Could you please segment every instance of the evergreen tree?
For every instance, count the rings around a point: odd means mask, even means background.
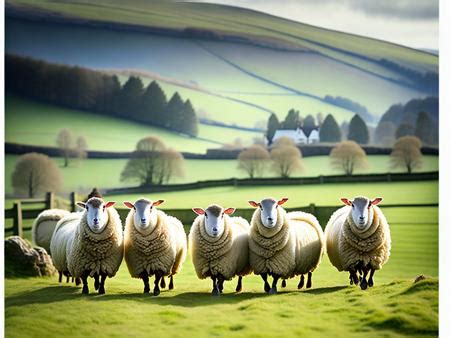
[[[299,126],[299,111],[297,111],[293,109],[291,109],[286,116],[286,117],[283,123],[282,124],[282,129],[297,129]]]
[[[140,78],[131,75],[122,88],[119,94],[118,103],[118,108],[120,115],[129,117],[140,120],[141,115],[141,111],[140,109],[142,96],[144,92],[143,84]]]
[[[304,120],[303,123],[302,128],[307,138],[311,134],[312,130],[316,128],[317,127],[316,125],[315,118],[311,115],[307,115]]]
[[[348,140],[352,140],[359,144],[368,144],[369,140],[369,132],[366,124],[362,118],[357,114],[351,119],[349,126],[348,136],[347,138]]]
[[[269,145],[273,143],[272,142],[275,132],[280,128],[280,123],[277,117],[274,113],[272,113],[269,118],[268,120],[266,136],[268,141]]]
[[[184,103],[178,92],[175,92],[167,104],[166,113],[167,118],[164,126],[169,129],[177,131],[183,131],[183,123]]]
[[[181,127],[183,128],[183,132],[184,132],[192,136],[197,136],[198,134],[198,120],[194,109],[189,99],[185,102],[183,109],[182,123]]]
[[[411,124],[407,123],[401,123],[397,128],[395,134],[396,139],[398,139],[404,136],[414,136],[414,128]]]
[[[416,136],[424,143],[422,144],[432,144],[433,142],[433,130],[432,121],[428,113],[423,111],[421,111],[417,116],[416,122],[415,135]]]
[[[147,87],[144,92],[142,97],[141,104],[141,108],[143,117],[145,121],[155,125],[164,126],[165,124],[166,116],[165,111],[167,103],[167,99],[164,92],[156,81],[152,81]]]
[[[340,142],[342,137],[340,128],[333,116],[334,115],[328,114],[323,122],[319,132],[320,140],[322,142]]]

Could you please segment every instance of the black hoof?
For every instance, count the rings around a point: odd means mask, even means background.
[[[160,293],[160,289],[159,288],[155,288],[153,294],[154,296],[158,296]]]
[[[98,291],[98,294],[105,294],[105,289],[101,287],[100,287]]]
[[[270,290],[271,289],[269,284],[267,283],[265,283],[264,286],[264,290],[267,294]]]
[[[82,294],[89,294],[89,289],[87,287],[83,287],[82,292]]]
[[[146,294],[150,292],[150,288],[148,287],[149,288],[144,288],[144,289],[143,293]]]
[[[269,293],[270,295],[277,294],[277,288],[271,288],[269,291]]]
[[[360,287],[362,290],[366,290],[367,288],[367,282],[364,280],[363,279],[360,283]]]
[[[160,285],[162,289],[163,288],[166,288],[166,285],[164,277],[163,279],[162,277]]]
[[[374,283],[373,284],[373,280],[369,280],[368,282],[368,286],[371,287],[373,287]]]
[[[99,288],[99,282],[97,281],[95,281],[94,286],[95,290],[98,290]]]
[[[81,279],[80,278],[76,278],[75,281],[75,285],[77,286],[81,284]]]
[[[216,288],[217,289],[213,289],[211,294],[213,295],[211,296],[220,296],[220,291]]]
[[[281,287],[284,288],[285,288],[287,283],[286,284],[286,280],[282,280]]]

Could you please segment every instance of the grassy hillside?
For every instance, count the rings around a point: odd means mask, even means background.
[[[64,184],[63,191],[86,191],[95,186],[103,189],[138,185],[138,181],[132,181],[120,182],[120,175],[127,161],[126,159],[90,159],[82,161],[73,160],[68,168],[63,168],[63,159],[59,158],[55,158],[55,160],[61,168]],[[170,183],[183,183],[214,179],[224,179],[232,177],[243,178],[247,177],[245,173],[237,168],[238,164],[236,160],[185,160],[185,177],[175,178]],[[329,158],[326,156],[317,156],[304,158],[304,170],[292,176],[302,176],[302,177],[340,174],[329,165]],[[369,167],[363,170],[356,171],[356,173],[374,173],[399,172],[399,169],[391,169],[389,163],[389,156],[381,155],[368,156]],[[10,178],[15,166],[18,156],[14,155],[6,155],[5,160],[5,193],[10,195],[13,191]],[[434,171],[438,170],[438,156],[425,156],[420,171]],[[264,177],[274,177],[273,172],[267,171]],[[83,177],[82,181],[79,177]]]
[[[131,1],[126,3],[108,0],[85,3],[81,1],[65,2],[38,2],[26,1],[7,1],[30,13],[37,9],[57,12],[63,17],[123,23],[180,31],[188,27],[207,29],[223,36],[228,34],[244,39],[244,43],[231,42],[226,37],[220,42],[191,38],[170,37],[126,31],[46,23],[27,22],[14,19],[6,19],[6,52],[28,55],[46,60],[120,72],[127,70],[153,73],[155,77],[165,79],[164,88],[169,96],[176,90],[192,100],[195,108],[207,113],[208,117],[220,121],[249,127],[266,120],[270,111],[282,118],[290,108],[300,109],[302,116],[332,113],[339,122],[350,119],[355,113],[322,100],[326,95],[346,97],[365,106],[377,118],[392,104],[407,101],[412,98],[426,96],[424,92],[411,88],[411,81],[399,73],[382,65],[379,60],[385,59],[419,72],[437,71],[438,57],[424,52],[375,40],[323,29],[239,8],[211,4]]]
[[[395,337],[417,335],[424,337],[438,336],[438,239],[437,208],[405,209],[385,209],[385,213],[390,221],[393,247],[390,260],[375,276],[375,286],[363,292],[357,287],[348,285],[348,274],[337,272],[326,256],[313,275],[313,289],[296,291],[297,279],[288,281],[287,289],[280,289],[279,295],[267,296],[262,291],[262,282],[258,276],[245,277],[243,282],[244,292],[234,295],[235,281],[225,283],[225,293],[219,298],[210,297],[210,280],[197,280],[189,256],[179,275],[175,276],[175,290],[162,292],[158,298],[142,294],[142,281],[130,278],[124,263],[116,276],[106,281],[106,295],[81,296],[81,288],[66,284],[58,285],[57,278],[5,279],[5,332],[7,337],[53,337],[66,335],[69,331],[81,336],[147,336],[150,331],[154,337],[168,336],[183,337],[188,333],[196,337],[222,336],[227,337],[269,336],[360,337]],[[434,277],[414,284],[412,279],[421,274]],[[261,319],[264,319],[264,330],[261,329]]]
[[[90,150],[121,151],[133,151],[139,139],[151,135],[160,137],[166,145],[181,151],[203,153],[209,148],[221,147],[221,143],[231,143],[237,138],[243,139],[244,144],[250,144],[254,137],[261,137],[260,133],[235,130],[213,126],[199,125],[199,138],[192,138],[169,131],[165,129],[148,126],[133,122],[102,115],[68,109],[24,99],[16,96],[7,96],[5,108],[5,141],[18,143],[51,146],[55,146],[57,133],[64,128],[68,128],[77,136],[81,135],[85,136]]]

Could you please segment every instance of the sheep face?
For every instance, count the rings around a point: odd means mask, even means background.
[[[145,230],[152,227],[156,226],[158,220],[157,217],[157,211],[156,207],[165,201],[160,200],[153,202],[147,199],[138,199],[134,204],[129,202],[124,202],[124,205],[131,209],[135,209],[134,218],[134,226],[139,230]]]
[[[109,218],[108,213],[106,209],[114,205],[115,202],[105,202],[101,199],[96,197],[92,197],[85,203],[81,202],[77,202],[77,205],[85,209],[86,216],[86,220],[87,224],[92,232],[97,233],[101,233],[104,229],[108,222]]]
[[[285,198],[278,201],[272,198],[267,198],[262,200],[258,203],[253,201],[249,201],[249,204],[255,207],[260,207],[260,212],[261,222],[263,226],[270,229],[275,227],[277,223],[278,210],[277,210],[279,206],[285,203],[289,199]]]
[[[382,198],[375,198],[373,201],[365,197],[356,197],[351,201],[345,198],[341,199],[344,204],[352,207],[351,212],[352,218],[355,225],[359,230],[364,231],[368,229],[371,225],[373,220],[373,210],[372,206],[377,204],[381,202]]]
[[[194,212],[199,215],[204,215],[204,224],[206,233],[211,237],[215,238],[219,238],[223,233],[225,229],[225,224],[224,219],[225,215],[230,215],[234,213],[235,209],[231,208],[224,209],[217,205],[212,205],[205,209],[199,208],[193,208]]]

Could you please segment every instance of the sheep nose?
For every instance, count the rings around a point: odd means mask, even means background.
[[[216,232],[217,232],[217,228],[213,228],[213,231]]]
[[[98,223],[98,219],[96,218],[95,218],[92,220],[96,223]]]
[[[144,223],[146,223],[146,219],[145,218],[141,218],[141,222]]]
[[[358,218],[362,221],[365,219],[363,218],[365,217],[361,216]]]
[[[273,218],[269,217],[268,220],[270,222],[274,221],[273,220]]]

